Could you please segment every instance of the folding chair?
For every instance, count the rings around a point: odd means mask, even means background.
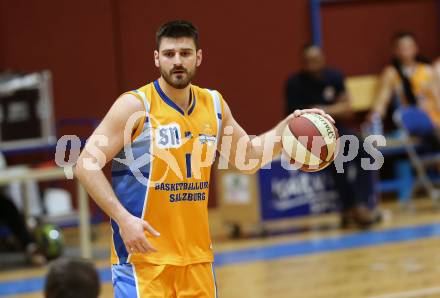
[[[407,152],[410,162],[415,170],[419,181],[434,202],[438,204],[440,197],[440,191],[436,189],[433,182],[427,172],[427,168],[440,165],[440,152],[428,153],[421,153],[421,148],[423,148],[423,144],[414,140],[414,137],[434,136],[439,137],[437,130],[429,117],[424,111],[417,107],[413,106],[401,107],[396,110],[393,115],[393,120],[400,131],[402,144]]]

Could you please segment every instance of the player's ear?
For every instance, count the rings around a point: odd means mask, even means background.
[[[197,61],[196,60],[196,65],[197,67],[201,65],[202,59],[202,49],[198,49],[196,53]]]
[[[159,53],[156,49],[154,52],[154,58],[155,66],[158,67],[160,66],[159,61]]]

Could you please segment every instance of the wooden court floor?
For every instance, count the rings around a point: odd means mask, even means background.
[[[255,238],[232,241],[221,236],[215,237],[215,249],[218,255],[216,269],[219,297],[229,298],[248,297],[261,298],[265,297],[344,298],[373,298],[440,297],[440,211],[434,208],[429,200],[418,200],[414,212],[401,210],[396,204],[384,205],[385,220],[371,231],[341,230],[336,227],[337,218],[333,215],[292,221],[288,224],[310,228],[307,232],[286,234],[262,239]],[[0,273],[0,287],[6,282],[45,275],[45,269],[32,269]],[[107,281],[103,286],[101,297],[112,297],[112,289]],[[42,297],[38,292],[8,297]],[[219,215],[214,211],[212,215],[212,226],[215,230]],[[96,262],[99,268],[108,268],[107,260],[101,260]],[[107,245],[106,241],[101,239],[96,245]],[[322,229],[323,225],[330,228]]]

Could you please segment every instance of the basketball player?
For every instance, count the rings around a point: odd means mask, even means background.
[[[287,118],[267,132],[252,140],[234,119],[228,106],[219,92],[201,88],[190,83],[202,61],[202,51],[199,46],[198,32],[191,23],[184,21],[173,21],[162,26],[157,32],[157,48],[154,54],[154,62],[160,73],[159,79],[136,90],[125,93],[117,99],[101,123],[90,138],[77,163],[77,175],[91,196],[110,217],[113,231],[112,240],[112,269],[115,297],[217,297],[213,267],[213,254],[208,225],[207,201],[211,166],[216,149],[230,146],[229,154],[221,153],[230,164],[246,172],[254,172],[265,162],[269,161],[281,152],[280,136],[287,122]],[[100,169],[113,158],[111,186]],[[333,121],[331,117],[318,109],[296,111],[290,117],[296,117],[306,112],[319,113]],[[263,148],[272,144],[273,149],[263,162]],[[259,161],[253,168],[243,164],[244,158]]]

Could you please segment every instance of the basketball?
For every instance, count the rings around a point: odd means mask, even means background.
[[[50,260],[54,259],[58,257],[62,254],[64,245],[63,237],[60,229],[54,225],[50,224],[42,224],[37,226],[35,230],[35,238],[39,247],[39,248],[46,258]]]
[[[284,152],[291,158],[291,164],[297,164],[300,170],[308,172],[313,172],[321,170],[331,164],[337,154],[339,134],[337,128],[326,118],[318,114],[306,113],[289,121],[283,132],[282,139],[282,144]]]

